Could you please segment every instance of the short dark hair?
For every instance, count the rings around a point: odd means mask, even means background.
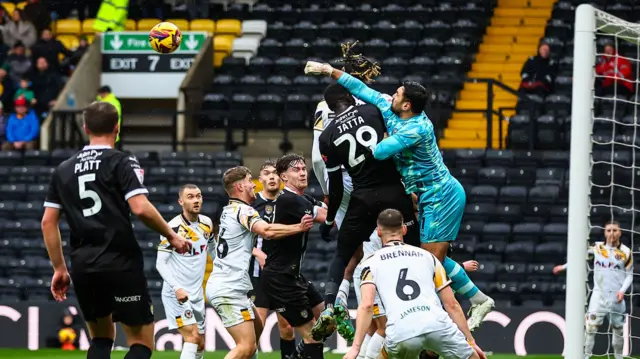
[[[111,86],[104,85],[106,86],[103,86],[98,89],[98,93],[111,93],[112,91],[110,87]]]
[[[410,103],[411,107],[411,111],[415,114],[419,114],[424,111],[427,104],[428,96],[426,88],[419,83],[414,81],[406,81],[402,83],[404,90],[404,98]]]
[[[262,165],[260,168],[260,172],[264,170],[265,168],[270,167],[276,167],[276,163],[272,160],[266,160]]]
[[[113,133],[114,129],[118,125],[119,116],[117,110],[114,105],[106,102],[94,102],[84,109],[83,113],[84,123],[90,134],[97,135],[103,135]]]
[[[609,220],[604,223],[605,228],[608,225],[615,225],[619,227],[620,227],[620,225],[618,221],[611,219],[613,220]]]
[[[342,86],[338,84],[331,84],[325,89],[324,94],[324,98],[330,110],[335,112],[337,107],[338,103],[343,102],[348,105],[355,105],[355,100],[348,90]]]
[[[181,197],[186,189],[199,189],[199,187],[197,185],[188,183],[190,184],[185,184],[180,187],[179,192],[179,197]]]
[[[251,175],[251,171],[247,167],[243,166],[239,166],[228,169],[223,175],[223,184],[224,188],[227,193],[231,190],[234,184],[245,179],[247,175]]]
[[[404,219],[402,215],[398,210],[392,209],[386,209],[380,213],[377,219],[377,224],[382,230],[393,231],[401,231],[404,224]]]
[[[288,154],[279,158],[276,163],[276,171],[278,175],[280,175],[285,172],[294,164],[298,162],[302,162],[305,163],[305,160],[303,156],[296,154]]]

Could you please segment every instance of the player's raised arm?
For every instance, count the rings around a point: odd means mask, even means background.
[[[373,150],[374,159],[381,160],[387,159],[394,155],[402,152],[416,145],[421,140],[422,132],[419,124],[408,125],[401,129],[393,135],[387,137],[377,144]]]
[[[338,81],[338,83],[346,88],[350,93],[364,101],[372,104],[378,107],[383,113],[390,110],[391,104],[383,94],[369,87],[363,82],[356,78],[338,69],[334,69],[331,65],[312,61],[308,61],[305,67],[305,74],[322,75],[330,76]]]
[[[326,168],[321,154],[319,140],[320,142],[320,137],[324,128],[324,115],[329,110],[325,101],[321,101],[316,108],[313,132],[312,157],[312,167],[315,175],[320,185],[324,195],[328,196],[328,190],[325,177],[326,172]]]
[[[287,225],[274,223],[268,223],[260,218],[261,219],[252,225],[250,231],[259,235],[268,240],[274,240],[289,236],[302,232],[308,231],[313,225],[313,219],[311,215],[304,215],[300,223],[291,225]]]
[[[320,150],[329,178],[329,201],[325,220],[324,222],[328,225],[333,225],[337,213],[343,198],[344,188],[343,177],[341,165],[336,159],[336,155],[333,153],[335,148],[325,137],[322,137],[320,143]]]

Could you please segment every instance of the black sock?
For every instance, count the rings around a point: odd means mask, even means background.
[[[93,338],[87,353],[87,359],[109,359],[114,342],[112,339],[106,338]]]
[[[305,358],[312,359],[323,359],[323,344],[321,343],[308,343],[304,344],[304,352]]]
[[[324,297],[325,307],[330,308],[328,307],[333,307],[334,304],[336,300],[338,289],[339,287],[337,283],[330,281],[326,283],[325,288],[325,293]]]
[[[325,292],[325,306],[332,306],[335,302],[338,290],[339,290],[339,283],[341,283],[344,276],[345,269],[347,268],[349,261],[353,254],[353,253],[347,257],[338,252],[337,251],[331,262],[328,271],[328,280],[326,281]]]
[[[150,359],[152,354],[152,350],[146,346],[141,344],[133,344],[129,349],[128,353],[125,355],[124,359]]]
[[[293,340],[289,340],[281,338],[280,339],[280,343],[281,359],[286,359],[292,355],[295,349],[295,339]]]
[[[304,353],[304,349],[305,345],[303,341],[302,340],[296,345],[295,349],[293,358],[294,357],[295,358],[301,359],[305,359]]]

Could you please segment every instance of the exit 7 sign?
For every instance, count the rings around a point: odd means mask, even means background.
[[[145,53],[153,53],[154,51],[149,44],[149,36],[147,32],[108,32],[102,34],[102,53],[118,53],[122,54]],[[175,53],[198,53],[201,48],[204,44],[207,38],[207,32],[182,32],[182,41],[179,49]]]

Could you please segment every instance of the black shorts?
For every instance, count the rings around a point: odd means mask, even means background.
[[[377,217],[384,209],[396,209],[403,215],[407,230],[404,240],[409,245],[420,246],[419,228],[415,214],[411,196],[406,194],[401,184],[396,184],[368,189],[357,189],[352,192],[345,217],[339,230],[337,251],[347,258],[351,258],[361,244],[369,239],[371,234],[377,226]]]
[[[259,308],[274,309],[270,307],[268,298],[266,296],[262,287],[262,282],[260,277],[251,276],[251,280],[253,288],[248,294],[250,298],[253,302],[256,307]]]
[[[256,303],[256,307],[269,308],[279,313],[293,327],[298,327],[312,320],[313,318],[313,308],[323,302],[323,297],[317,289],[311,282],[306,280],[303,275],[296,276],[292,274],[277,273],[263,270],[260,281],[265,301],[261,303],[266,306],[261,306]]]
[[[146,278],[142,269],[125,272],[104,272],[100,273],[72,272],[71,276],[80,308],[86,321],[95,321],[99,318],[104,318],[111,314],[114,322],[120,322],[129,326],[138,326],[153,323],[154,319],[151,298],[149,294]]]

